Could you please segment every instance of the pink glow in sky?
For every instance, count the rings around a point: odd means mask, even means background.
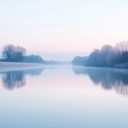
[[[23,46],[29,51],[39,52],[62,53],[73,53],[71,52],[80,53],[88,53],[94,49],[99,48],[105,44],[109,44],[114,45],[120,41],[124,40],[128,40],[128,7],[128,0],[109,0],[105,1],[101,0],[62,0],[64,1],[56,0],[24,0],[20,1],[14,0],[4,0],[0,2],[0,18],[1,16],[0,25],[0,51],[4,45],[11,43],[17,45]]]

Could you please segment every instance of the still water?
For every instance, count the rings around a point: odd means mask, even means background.
[[[81,67],[61,66],[48,66],[46,67],[29,69],[25,69],[13,71],[4,71],[0,72],[0,128],[128,128],[128,70],[124,69],[113,69]]]

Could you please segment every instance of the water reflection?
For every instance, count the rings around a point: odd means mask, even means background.
[[[128,70],[124,69],[114,69],[104,68],[100,68],[84,67],[86,68],[80,67],[73,67],[73,70],[75,74],[79,75],[81,74],[88,75],[91,81],[96,85],[100,85],[106,90],[114,89],[117,92],[124,95],[128,95]]]
[[[2,78],[3,83],[4,87],[6,87],[8,89],[14,89],[16,87],[21,87],[25,85],[26,83],[26,81],[24,73],[21,71],[17,71],[15,72],[8,72],[4,73],[4,74]]]
[[[2,76],[2,78],[3,86],[8,89],[11,90],[15,88],[18,88],[23,86],[26,85],[26,75],[36,76],[41,74],[43,70],[42,68],[40,69],[26,70],[12,71],[5,72],[1,72]]]

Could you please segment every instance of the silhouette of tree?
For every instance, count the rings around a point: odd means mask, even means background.
[[[128,41],[123,41],[119,43],[118,43],[115,48],[118,53],[118,64],[123,64],[128,63]]]
[[[7,45],[4,47],[4,48],[2,52],[3,56],[6,60],[7,61],[17,61],[15,62],[23,61],[23,56],[24,56],[26,52],[25,48],[19,46],[15,46],[11,44]]]
[[[115,47],[116,50],[122,53],[123,52],[127,52],[128,50],[128,41],[121,41],[123,42],[119,42]]]
[[[88,63],[86,63],[90,66],[100,66],[100,50],[97,49],[95,50],[89,55],[88,59]]]
[[[9,61],[14,59],[15,50],[15,46],[11,44],[7,45],[6,45],[3,50],[2,55],[3,53],[3,57],[4,57]]]
[[[102,49],[97,49],[95,50],[87,57],[86,62],[83,58],[79,59],[75,57],[73,61],[72,62],[73,65],[75,61],[76,63],[77,61],[77,65],[82,65],[82,63],[83,63],[88,66],[101,67],[113,67],[124,68],[128,68],[128,41],[123,41],[119,43],[114,47],[113,47],[110,45],[106,45],[101,48]]]
[[[15,55],[16,62],[17,61],[23,61],[23,58],[26,53],[26,52],[25,48],[18,46],[17,46],[15,50],[16,50]]]
[[[109,67],[114,67],[115,65],[115,64],[119,63],[119,61],[120,55],[118,51],[113,50],[111,51],[110,51],[107,57],[107,63]]]

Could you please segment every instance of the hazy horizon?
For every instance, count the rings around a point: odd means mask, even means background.
[[[69,62],[72,61],[75,56],[86,56],[89,54],[83,53],[57,53],[43,52],[27,52],[26,55],[39,55],[45,60],[50,61],[48,60],[59,61],[65,61]],[[0,51],[0,57],[2,57],[2,51]]]
[[[39,52],[35,52],[34,54],[41,55],[43,59],[48,60],[60,61],[64,61],[71,62],[75,56],[87,56],[87,54],[81,53],[53,53],[41,52],[43,53]],[[33,53],[29,53],[27,54],[31,54]]]

